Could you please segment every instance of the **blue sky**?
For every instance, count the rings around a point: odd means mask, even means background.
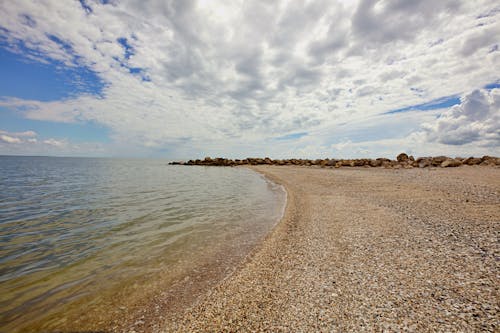
[[[73,68],[67,67],[60,63],[54,62],[49,58],[43,58],[48,63],[42,63],[27,59],[23,55],[10,52],[6,49],[7,45],[0,45],[0,70],[2,74],[2,79],[0,82],[0,90],[3,96],[8,96],[26,99],[34,99],[42,101],[47,101],[58,100],[77,96],[84,93],[99,94],[103,88],[103,84],[97,75],[84,67],[77,67]]]
[[[13,97],[23,99],[45,101],[62,100],[78,96],[82,94],[89,94],[100,95],[104,85],[96,74],[84,67],[67,67],[60,63],[53,61],[49,58],[44,58],[44,63],[26,59],[23,55],[10,52],[6,49],[6,45],[1,45],[0,52],[0,71],[2,75],[0,82],[0,90],[3,96]],[[8,108],[1,108],[0,121],[3,130],[11,132],[22,132],[26,130],[32,130],[45,136],[62,140],[68,138],[76,142],[110,142],[107,128],[94,122],[62,123],[27,119],[18,113]]]
[[[188,158],[219,155],[236,158],[254,156],[319,158],[331,156],[352,157],[389,156],[405,150],[417,155],[446,154],[465,155],[500,154],[500,8],[490,1],[397,1],[343,1],[275,2],[151,1],[146,4],[136,0],[107,2],[86,0],[62,2],[46,0],[41,2],[21,1],[0,3],[0,100],[0,154]]]

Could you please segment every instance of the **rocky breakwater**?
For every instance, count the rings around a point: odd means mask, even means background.
[[[290,159],[271,159],[267,157],[263,158],[230,159],[224,158],[213,158],[207,157],[203,159],[190,160],[186,162],[179,161],[168,163],[171,165],[178,165],[221,166],[260,165],[275,165],[282,166],[286,165],[305,166],[315,166],[325,168],[356,167],[378,167],[398,169],[403,168],[457,167],[465,165],[496,166],[500,166],[500,157],[484,156],[479,158],[473,157],[464,158],[460,157],[451,158],[446,156],[424,157],[415,158],[404,153],[400,153],[397,157],[395,161],[387,158],[367,159]]]

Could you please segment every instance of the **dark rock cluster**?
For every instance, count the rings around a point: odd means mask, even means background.
[[[213,166],[228,166],[251,165],[288,165],[309,166],[330,167],[338,168],[343,167],[374,167],[397,168],[412,168],[416,167],[420,168],[433,167],[456,167],[464,165],[473,165],[500,166],[500,158],[489,156],[484,156],[480,158],[471,157],[467,158],[459,158],[461,157],[452,158],[444,156],[428,157],[423,157],[415,158],[404,153],[400,153],[395,160],[385,158],[369,159],[317,159],[313,160],[309,159],[278,159],[274,160],[267,157],[263,158],[230,159],[222,158],[213,158],[207,157],[202,160],[198,159],[185,162],[171,162],[170,165],[190,165]]]

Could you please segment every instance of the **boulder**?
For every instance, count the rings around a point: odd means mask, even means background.
[[[499,158],[494,157],[490,156],[483,156],[481,159],[482,163],[481,161],[480,165],[487,165],[491,166],[500,165],[500,163]]]
[[[496,165],[496,161],[493,159],[487,159],[483,161],[480,164],[480,165],[485,166],[492,166]]]
[[[363,166],[367,166],[368,168],[370,165],[370,161],[372,160],[368,159],[362,159],[363,163]]]
[[[478,158],[470,157],[463,160],[463,164],[470,165],[477,165],[481,163],[482,162],[481,158]]]
[[[440,166],[445,160],[449,159],[449,157],[443,156],[435,156],[437,157],[432,157],[432,158],[431,162],[433,166]]]
[[[429,158],[419,158],[414,162],[416,162],[419,168],[423,168],[432,166],[431,159]]]
[[[462,165],[462,162],[459,161],[455,159],[449,158],[442,162],[440,166],[443,167],[457,167]]]
[[[382,163],[382,167],[387,168],[391,168],[392,166],[391,162],[390,160],[386,161],[388,160],[384,160],[380,163]]]
[[[407,168],[418,167],[422,168],[429,167],[455,167],[463,165],[500,166],[500,158],[492,156],[484,156],[480,158],[469,157],[465,158],[458,157],[452,158],[444,156],[428,157],[423,157],[415,158],[404,153],[398,155],[396,160],[391,160],[386,158],[368,159],[318,159],[314,160],[306,159],[294,159],[274,160],[268,157],[262,158],[230,159],[218,157],[217,158],[205,157],[204,159],[188,160],[187,162],[179,161],[170,162],[171,165],[192,165],[215,166],[258,165],[291,165],[304,166],[339,167],[349,166],[352,167],[375,167],[398,168]]]
[[[397,156],[397,161],[400,162],[404,162],[408,160],[409,158],[407,154],[406,153],[402,153]]]
[[[364,160],[358,159],[354,160],[351,161],[351,166],[357,166],[355,167],[364,166],[365,163]]]
[[[330,159],[329,161],[328,159],[327,166],[328,166],[332,167],[336,165],[339,161],[335,159]]]

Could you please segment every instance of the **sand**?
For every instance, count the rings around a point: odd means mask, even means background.
[[[402,169],[396,170],[361,168],[329,169],[310,167],[258,166],[255,170],[284,185],[288,193],[288,202],[284,218],[239,268],[185,311],[170,317],[160,331],[255,331],[292,332],[433,331],[463,332],[500,330],[499,292],[500,280],[500,169],[492,167],[464,167],[449,169]]]

